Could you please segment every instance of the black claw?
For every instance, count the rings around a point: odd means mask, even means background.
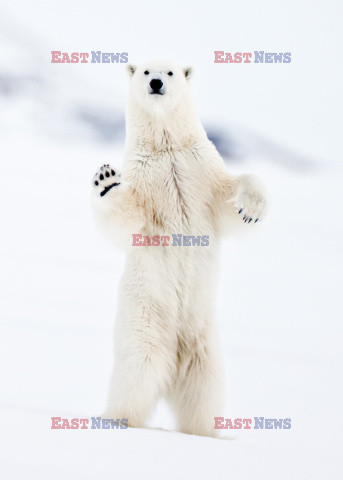
[[[257,223],[259,219],[260,218],[257,218],[254,223]]]
[[[248,223],[250,223],[252,220],[252,218],[250,218]]]
[[[104,178],[103,174],[100,174],[100,178],[99,176],[100,180],[104,180]]]
[[[238,213],[239,214],[241,214],[243,209],[241,208]]]
[[[106,175],[105,173],[106,177],[107,177],[111,176],[110,175],[108,171],[106,171]]]
[[[97,186],[100,184],[98,183],[100,182],[96,181],[93,183]]]

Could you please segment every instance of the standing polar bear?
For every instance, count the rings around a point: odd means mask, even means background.
[[[250,176],[234,176],[229,174],[218,152],[207,136],[198,118],[189,91],[189,80],[193,70],[159,62],[154,62],[140,66],[129,65],[130,91],[127,115],[127,143],[122,175],[108,164],[100,168],[93,181],[93,201],[98,221],[116,239],[127,246],[126,266],[120,285],[118,310],[115,328],[115,360],[104,418],[127,418],[131,427],[142,427],[160,397],[164,397],[174,410],[180,431],[191,434],[215,436],[214,417],[223,414],[224,384],[222,363],[214,316],[214,302],[219,240],[224,227],[227,231],[240,216],[245,223],[255,224],[263,216],[265,205],[263,191],[256,179]],[[146,238],[166,236],[173,240],[173,235],[187,239],[184,245],[164,244],[156,240],[151,247]],[[208,240],[204,245],[190,245],[192,237],[207,236]],[[141,234],[144,239],[144,246],[133,246],[133,235]]]

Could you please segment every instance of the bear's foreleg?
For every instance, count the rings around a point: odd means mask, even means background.
[[[212,184],[213,202],[214,210],[220,215],[233,212],[239,215],[245,223],[255,223],[262,219],[266,213],[267,201],[265,188],[261,181],[253,175],[234,175],[228,172],[222,163],[211,164],[211,168],[207,170],[207,172]]]
[[[241,175],[233,178],[231,181],[232,186],[229,190],[234,192],[233,196],[227,200],[234,203],[234,207],[237,212],[245,223],[249,223],[251,222],[256,223],[264,217],[266,210],[266,196],[263,185],[261,183],[256,177],[248,175]]]
[[[110,236],[125,246],[130,245],[131,234],[138,232],[144,223],[144,216],[138,207],[137,203],[129,186],[122,181],[121,175],[118,170],[108,165],[103,165],[96,174],[93,180],[92,202],[96,220],[101,229],[110,234]]]

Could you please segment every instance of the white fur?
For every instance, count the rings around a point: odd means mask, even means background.
[[[251,219],[251,225],[264,214],[264,197],[258,182],[250,176],[235,177],[228,173],[220,156],[201,126],[190,95],[188,81],[191,70],[159,62],[129,68],[131,80],[127,119],[127,147],[120,185],[111,189],[101,198],[99,194],[102,188],[113,179],[108,179],[93,188],[93,198],[98,220],[111,234],[127,247],[126,267],[120,286],[118,311],[115,329],[115,360],[105,418],[128,418],[131,426],[142,427],[160,397],[166,398],[175,412],[180,430],[186,433],[215,436],[213,417],[223,414],[224,386],[222,364],[214,316],[214,302],[218,257],[218,242],[223,228],[230,230],[234,217]],[[135,232],[145,235],[210,235],[210,246],[175,247],[171,246],[132,247],[132,236]],[[159,78],[163,83],[165,95],[150,95],[149,83],[152,78]]]

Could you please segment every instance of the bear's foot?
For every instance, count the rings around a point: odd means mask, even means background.
[[[99,170],[96,174],[94,178],[93,184],[93,188],[98,192],[101,197],[105,196],[108,192],[110,190],[114,187],[120,186],[120,173],[113,168],[108,164],[104,164]]]
[[[260,190],[249,185],[241,186],[238,191],[235,203],[235,209],[245,223],[256,223],[261,220],[265,212],[266,202],[263,194]]]

